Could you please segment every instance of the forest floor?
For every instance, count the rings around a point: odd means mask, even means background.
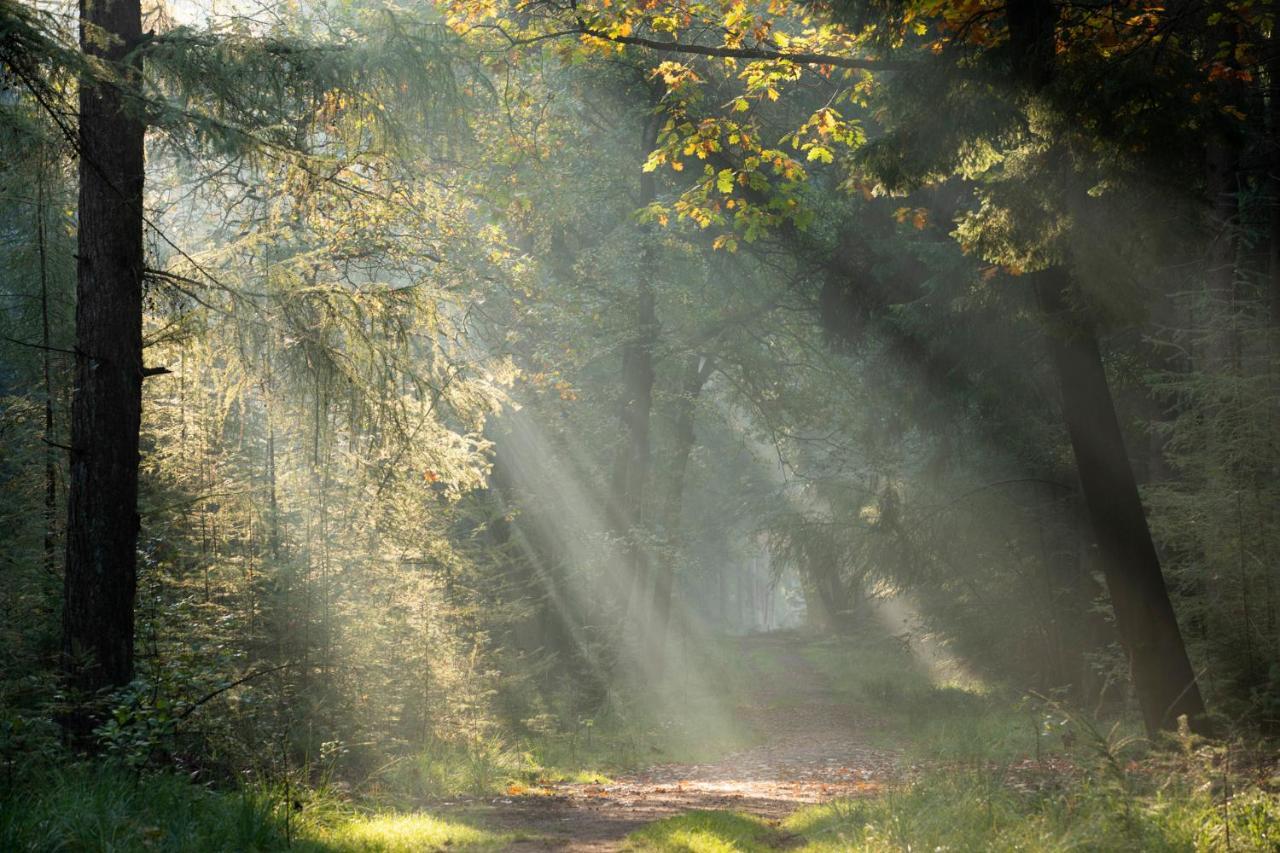
[[[1033,702],[936,667],[913,642],[868,631],[846,638],[817,638],[778,634],[707,643],[707,655],[652,699],[661,714],[638,708],[629,716],[603,722],[586,741],[510,744],[505,765],[469,764],[447,753],[424,753],[419,766],[449,769],[450,761],[478,771],[466,785],[392,788],[362,801],[326,789],[196,785],[172,772],[139,773],[108,762],[73,762],[0,774],[0,850],[189,851],[291,850],[306,853],[381,853],[628,850],[634,853],[847,853],[898,853],[903,850],[1065,851],[1280,851],[1280,765],[1273,741],[1202,741],[1189,736],[1148,744],[1134,737],[1134,720],[1093,720],[1052,703]]]
[[[896,750],[878,745],[870,734],[880,727],[875,720],[861,717],[831,685],[829,677],[811,662],[795,638],[784,634],[741,638],[737,651],[749,672],[752,689],[737,699],[730,713],[759,737],[760,743],[710,762],[694,764],[660,763],[639,772],[620,775],[603,784],[549,783],[511,791],[508,796],[434,810],[443,816],[478,821],[518,838],[509,848],[517,850],[607,851],[621,849],[627,836],[650,822],[696,810],[732,810],[776,822],[803,806],[841,798],[875,795],[899,774],[900,756]]]

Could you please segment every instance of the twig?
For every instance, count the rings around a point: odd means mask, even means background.
[[[62,353],[75,356],[79,354],[75,350],[67,349],[49,345],[33,343],[4,335],[4,340],[8,341],[15,344],[34,349]]]
[[[201,706],[225,692],[262,676],[283,670],[297,664],[293,660],[289,662],[265,669],[254,671],[240,678],[219,687],[194,702],[181,712],[176,719],[180,722]]]

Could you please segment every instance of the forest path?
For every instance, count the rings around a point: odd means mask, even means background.
[[[731,711],[764,737],[761,744],[704,764],[659,764],[640,772],[620,776],[607,784],[558,784],[537,795],[502,798],[469,812],[487,824],[525,839],[510,845],[514,850],[605,851],[621,849],[625,836],[648,822],[695,809],[732,809],[771,819],[782,818],[801,806],[840,797],[872,794],[895,775],[899,757],[891,750],[871,746],[867,734],[874,721],[856,719],[816,668],[804,656],[794,636],[762,635],[742,639],[740,653],[754,661],[753,651],[764,651],[768,667],[757,672],[752,694]]]

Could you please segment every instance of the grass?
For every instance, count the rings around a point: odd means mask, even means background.
[[[782,848],[816,853],[919,850],[976,851],[1280,851],[1280,797],[1276,783],[1259,781],[1260,774],[1224,778],[1224,747],[1184,737],[1155,751],[1133,735],[1137,725],[1129,721],[1106,731],[1044,703],[1031,703],[996,690],[935,683],[900,645],[889,639],[859,638],[806,642],[798,651],[826,680],[833,693],[860,720],[873,720],[872,737],[901,750],[906,763],[930,768],[874,797],[840,800],[799,810],[780,825],[735,812],[692,812],[650,824],[629,837],[630,848],[639,851],[741,851],[745,853]],[[749,665],[758,673],[776,672],[785,663],[777,656],[797,651],[763,645],[752,651]],[[1040,766],[1036,757],[1054,760]]]
[[[838,801],[802,809],[778,825],[748,814],[725,811],[694,811],[652,823],[629,836],[627,849],[649,853],[755,853],[783,848],[808,853],[932,851],[1040,851],[1056,853],[1071,851],[1128,851],[1150,853],[1233,850],[1242,853],[1273,853],[1280,848],[1280,798],[1253,787],[1225,802],[1192,790],[1133,792],[1089,780],[1050,794],[1019,790],[1002,779],[984,778],[971,774],[939,773],[881,797]]]
[[[1187,791],[1128,791],[1087,779],[1052,793],[1023,791],[998,779],[951,773],[932,775],[893,794],[872,799],[836,802],[801,810],[785,822],[786,829],[807,840],[800,849],[814,853],[851,850],[868,851],[934,850],[963,851],[1208,851],[1212,850],[1267,851],[1280,850],[1280,800],[1255,788],[1233,799],[1228,807],[1206,794]]]
[[[987,762],[1006,763],[1053,748],[1059,740],[1055,726],[1061,717],[1013,695],[969,679],[961,682],[938,682],[899,642],[872,630],[850,637],[806,642],[801,653],[818,672],[823,673],[834,695],[843,700],[860,721],[867,721],[864,731],[874,745],[899,749],[909,762],[941,762],[973,765]]]
[[[360,812],[322,792],[305,791],[286,798],[278,792],[248,788],[228,792],[211,790],[170,774],[137,775],[99,765],[88,765],[30,775],[0,797],[0,850],[11,851],[255,851],[300,850],[309,853],[386,853],[439,850],[482,851],[503,849],[512,837],[456,821],[447,821],[424,813]]]
[[[628,837],[625,849],[647,853],[752,853],[775,849],[782,840],[778,830],[758,817],[738,812],[701,810],[689,812],[649,824]]]
[[[169,773],[135,773],[103,763],[29,769],[0,782],[0,850],[167,851],[319,851],[498,850],[510,844],[514,836],[420,811],[386,808],[463,795],[538,793],[540,786],[556,783],[608,783],[610,774],[665,761],[702,762],[754,741],[755,735],[738,727],[712,724],[709,710],[676,691],[646,708],[627,706],[593,720],[580,720],[575,731],[546,733],[535,737],[433,743],[413,758],[389,764],[389,769],[360,787],[361,803],[378,805],[365,811],[326,791],[294,786],[289,792],[253,786],[215,790]],[[723,673],[718,676],[737,687],[750,679]]]
[[[721,694],[750,702],[752,688],[802,654],[860,720],[879,719],[879,736],[901,748],[908,761],[929,768],[874,797],[841,800],[802,809],[780,824],[731,811],[694,811],[650,824],[628,837],[629,850],[691,853],[792,849],[817,853],[844,851],[1280,851],[1280,797],[1273,763],[1249,763],[1249,754],[1185,736],[1156,751],[1134,741],[1122,727],[1105,732],[1050,707],[1031,706],[995,691],[977,692],[932,684],[899,648],[856,641],[756,646]],[[271,851],[294,849],[314,853],[505,850],[517,837],[419,810],[361,809],[323,789],[210,789],[173,774],[138,774],[102,764],[80,764],[56,769],[20,771],[0,781],[0,851]],[[404,803],[427,791],[483,793],[556,781],[602,782],[612,769],[718,752],[755,736],[738,730],[700,744],[693,741],[709,719],[692,712],[680,726],[636,713],[601,721],[574,734],[549,735],[514,748],[495,740],[466,746],[435,744],[413,762],[400,762],[401,778],[388,778],[370,801]],[[1045,728],[1075,733],[1073,748]],[[1033,760],[1038,751],[1054,761],[1043,766]]]
[[[502,849],[512,840],[512,836],[499,834],[453,821],[448,821],[423,813],[397,813],[393,812],[352,818],[330,827],[311,831],[300,846],[305,850],[381,853],[418,853],[422,851],[458,850],[473,851]]]

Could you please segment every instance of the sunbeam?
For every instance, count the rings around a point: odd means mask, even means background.
[[[1082,4],[1013,0],[811,3],[794,0],[0,0],[0,542],[0,850],[635,851],[683,853],[947,850],[1276,851],[1280,689],[1280,38],[1270,2]]]

